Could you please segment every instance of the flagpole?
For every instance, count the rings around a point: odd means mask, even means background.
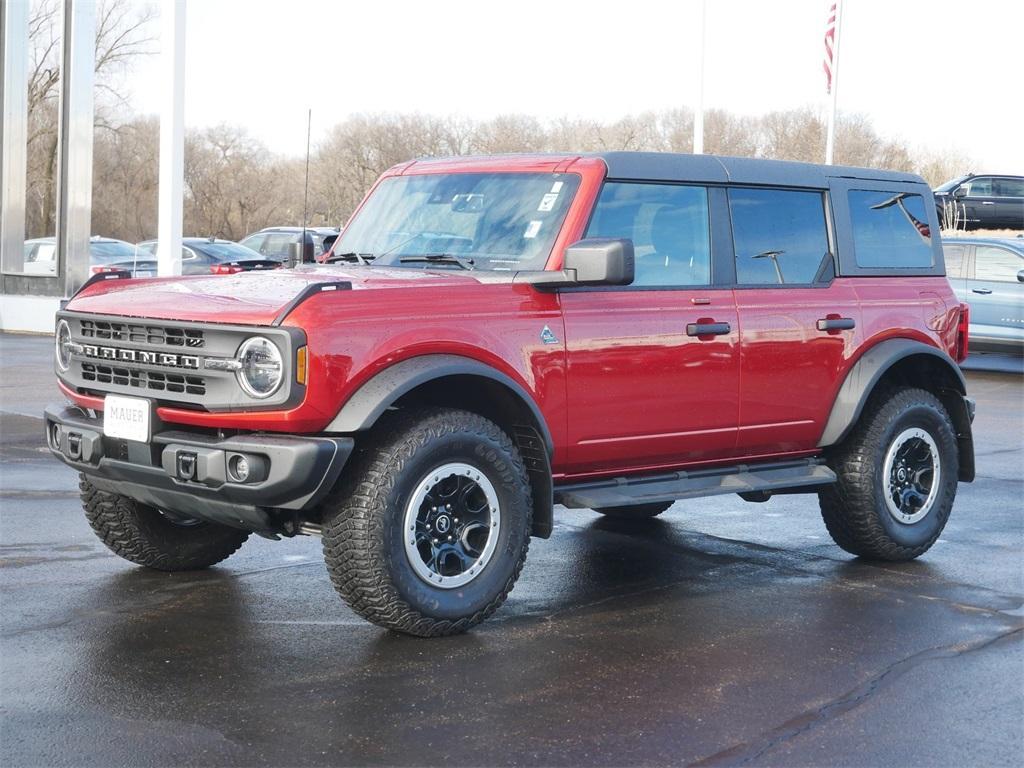
[[[698,100],[694,119],[693,154],[703,154],[704,112],[704,90],[705,68],[706,36],[706,0],[701,0],[701,17],[700,28],[701,32],[698,77],[699,81]]]
[[[836,9],[834,38],[831,67],[831,78],[830,99],[828,113],[827,134],[825,156],[825,164],[832,166],[834,157],[834,139],[836,122],[837,104],[838,80],[842,14],[842,0],[836,0],[835,5]]]

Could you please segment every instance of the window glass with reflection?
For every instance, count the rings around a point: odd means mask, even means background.
[[[933,266],[934,258],[930,227],[923,197],[917,194],[889,191],[849,190],[848,197],[853,239],[857,265],[866,268],[929,268]]]
[[[708,193],[705,187],[647,183],[609,182],[604,185],[586,234],[588,238],[631,239],[636,254],[634,286],[708,286],[711,280]]]
[[[733,228],[737,281],[740,285],[811,284],[830,257],[823,194],[813,191],[733,188],[728,193]]]

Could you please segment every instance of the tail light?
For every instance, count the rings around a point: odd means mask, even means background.
[[[121,268],[108,266],[91,266],[91,274],[95,275],[96,274],[115,272],[123,271]]]
[[[963,362],[966,358],[968,354],[969,340],[969,305],[963,302],[960,306],[960,310],[956,333],[955,348],[955,358],[958,363]]]
[[[217,275],[235,274],[243,271],[243,268],[237,265],[229,264],[217,264],[211,266],[211,273]]]

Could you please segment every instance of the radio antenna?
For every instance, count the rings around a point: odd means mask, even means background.
[[[308,206],[309,172],[310,150],[311,122],[311,108],[309,108],[307,118],[307,140],[305,170],[303,211],[302,222],[302,254],[299,260],[304,261],[305,252]]]

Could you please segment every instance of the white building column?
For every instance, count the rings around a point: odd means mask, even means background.
[[[183,220],[184,169],[184,96],[185,74],[185,22],[186,0],[163,0],[161,7],[161,53],[163,102],[161,107],[158,197],[158,243],[157,256],[159,276],[181,275],[181,247]]]

